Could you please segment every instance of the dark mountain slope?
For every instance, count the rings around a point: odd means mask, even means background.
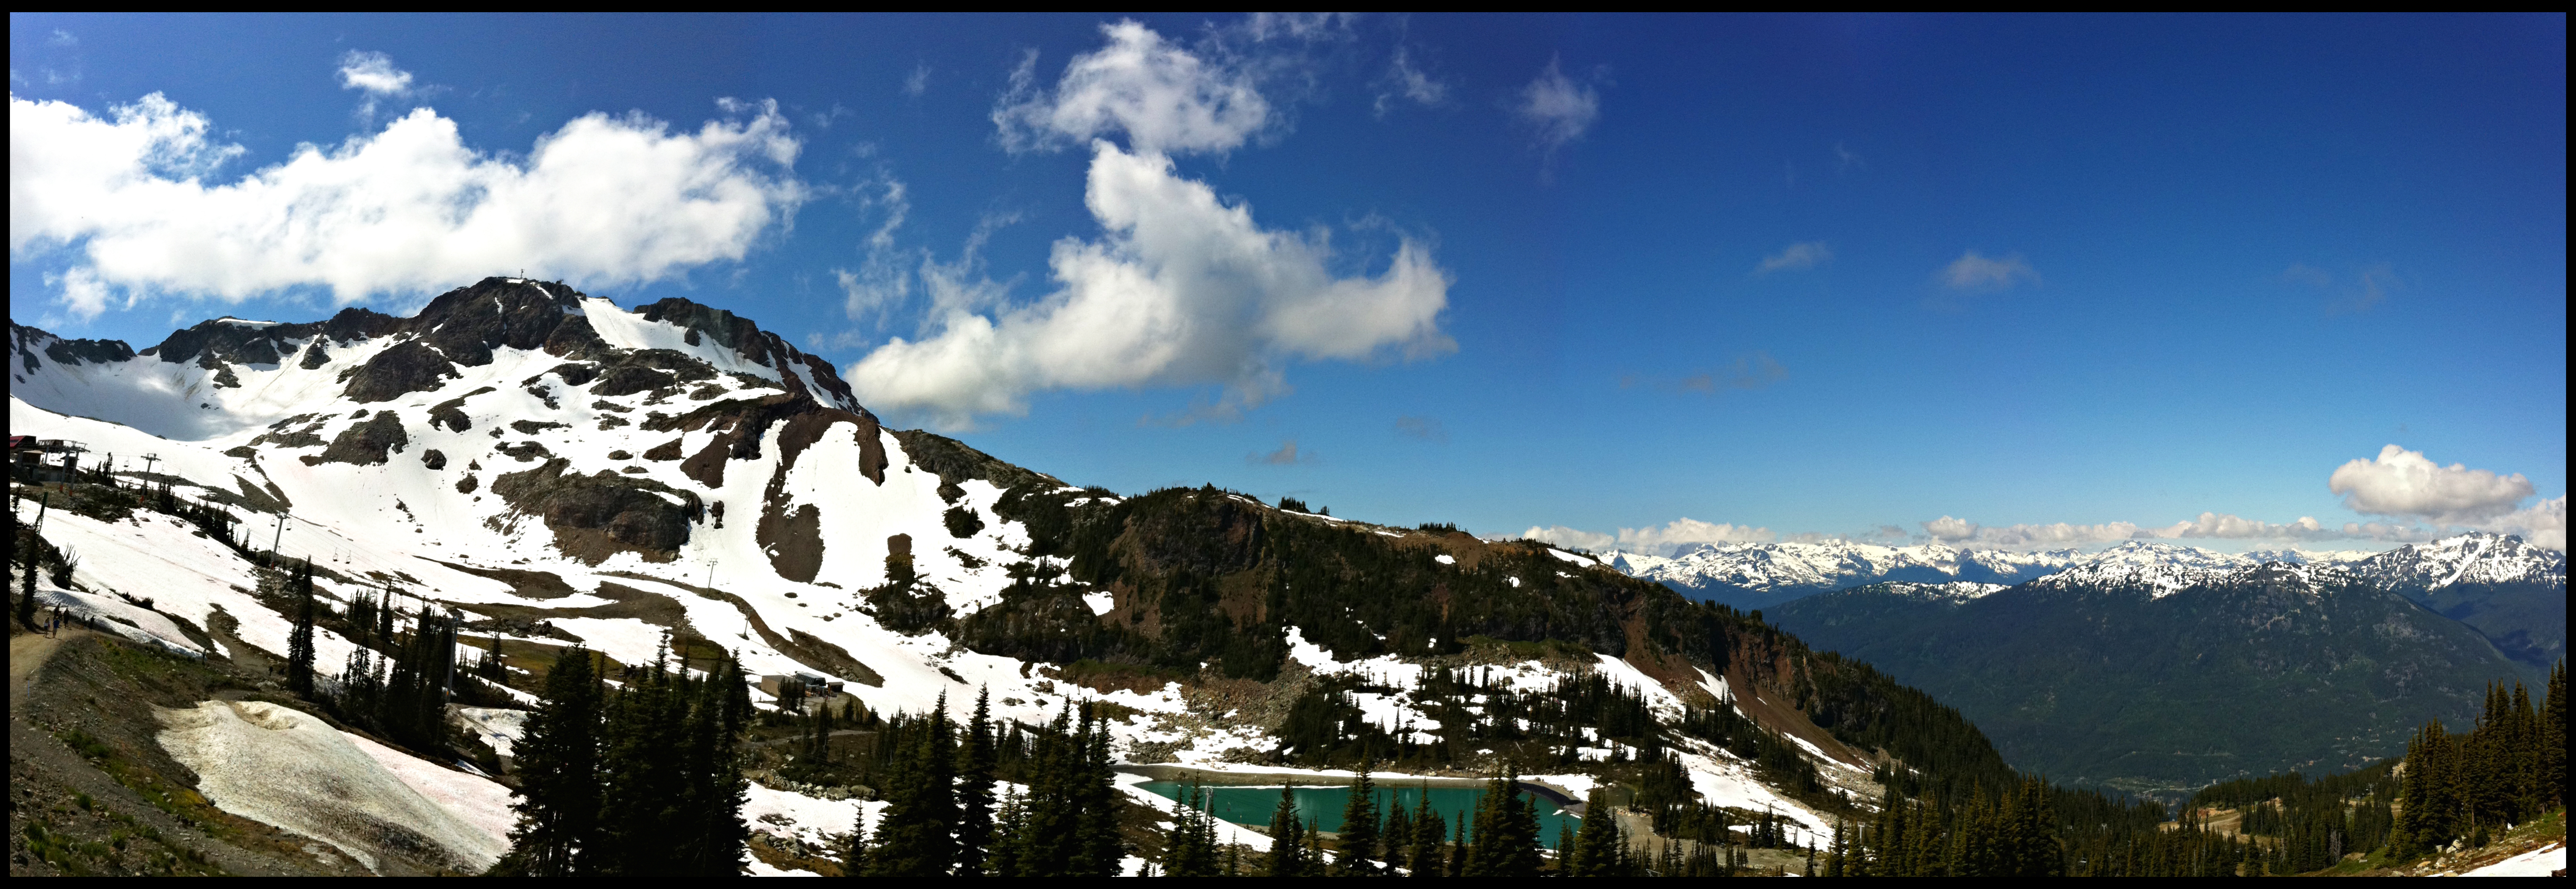
[[[2409,731],[2428,718],[2458,723],[2474,716],[2484,684],[2517,669],[2479,634],[2348,572],[2276,564],[2182,580],[2069,572],[1964,602],[1902,595],[1881,587],[1866,587],[1783,605],[1774,612],[1781,625],[1824,647],[1873,664],[1960,709],[1990,734],[2015,766],[2067,780],[2144,791],[2183,789],[2226,777],[2295,768],[2345,768],[2400,750]]]

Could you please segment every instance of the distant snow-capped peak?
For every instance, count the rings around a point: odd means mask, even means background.
[[[1886,580],[1939,583],[1956,580],[2016,582],[2052,572],[2081,557],[2075,550],[2024,553],[1994,550],[1965,550],[1938,543],[1896,546],[1830,540],[1811,542],[1705,545],[1670,557],[1617,551],[1604,556],[1604,562],[1633,576],[1693,589],[1721,586],[1752,590],[1806,589],[1824,591]]]
[[[2473,532],[2403,547],[2355,563],[2355,572],[2377,582],[2394,587],[2425,590],[2438,589],[2460,583],[2554,583],[2563,587],[2566,581],[2566,555],[2530,545],[2518,536],[2486,532]]]

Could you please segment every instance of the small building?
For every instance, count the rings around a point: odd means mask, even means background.
[[[844,682],[807,672],[800,671],[790,674],[763,675],[759,677],[759,687],[763,693],[782,700],[792,697],[829,697],[838,695],[843,692]]]

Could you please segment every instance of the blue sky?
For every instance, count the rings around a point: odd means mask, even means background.
[[[1640,549],[1815,534],[2008,546],[2096,545],[2141,534],[2218,547],[2377,548],[2454,527],[2509,529],[2564,548],[2566,437],[2566,53],[2564,17],[1435,17],[1292,20],[1175,16],[732,18],[11,16],[13,318],[61,333],[150,343],[204,316],[313,319],[352,302],[400,313],[440,290],[522,267],[630,305],[676,295],[734,310],[841,364],[875,409],[1071,480],[1129,491],[1202,482],[1329,506],[1339,515]]]

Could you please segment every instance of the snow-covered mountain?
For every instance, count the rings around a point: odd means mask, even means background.
[[[2530,545],[2518,536],[2484,532],[2471,532],[2426,543],[2412,544],[2359,560],[2353,568],[2362,575],[2400,590],[2437,590],[2459,584],[2553,583],[2563,588],[2566,582],[2566,555]]]
[[[1076,699],[1115,705],[1121,756],[1208,769],[1284,771],[1282,725],[1293,708],[1355,708],[1348,718],[1407,744],[1443,743],[1470,772],[1511,745],[1470,740],[1482,713],[1425,686],[1451,668],[1534,695],[1571,676],[1609,676],[1665,721],[1727,701],[1813,756],[1827,783],[1869,801],[1868,759],[1800,715],[1798,681],[1834,669],[1762,627],[1685,604],[1585,557],[1549,548],[1285,511],[1214,487],[1123,496],[1075,486],[929,433],[883,428],[827,364],[733,314],[676,298],[629,310],[550,282],[494,277],[440,296],[409,319],[354,308],[317,323],[208,320],[139,352],[120,342],[66,339],[12,324],[10,433],[81,443],[80,467],[111,466],[122,485],[169,483],[182,500],[227,508],[240,523],[217,529],[114,496],[69,510],[55,487],[41,538],[80,557],[67,588],[44,582],[43,595],[137,641],[201,657],[259,663],[288,651],[291,624],[250,555],[271,548],[315,563],[317,593],[334,610],[377,593],[458,610],[469,636],[547,650],[577,641],[625,665],[652,663],[665,639],[720,644],[754,674],[817,673],[880,714],[964,706],[988,688],[995,717],[1042,726]],[[1789,813],[1799,837],[1830,834],[1832,821],[1764,783],[1751,760],[1711,743],[1669,739],[1705,798],[1741,809]],[[336,673],[358,644],[324,626],[313,641],[323,673]],[[1603,740],[1575,751],[1561,783],[1580,795],[1584,764],[1629,748]],[[779,802],[844,813],[794,829],[845,832],[857,801]],[[1862,674],[1834,693],[1878,695],[1885,679]]]
[[[2566,655],[2566,555],[2531,545],[2517,536],[2478,532],[2402,547],[2354,564],[2356,573],[2483,632],[2501,650],[2534,670],[2546,670]]]
[[[1867,662],[1960,708],[2015,758],[2058,775],[2139,792],[2178,793],[2222,777],[2266,772],[2265,762],[2353,765],[2403,749],[2406,733],[2430,717],[2456,722],[2476,714],[2487,682],[2530,674],[2477,627],[2428,611],[2351,566],[2267,560],[2134,541],[2042,578],[1976,596],[1944,596],[1901,583],[1874,584],[1803,598],[1766,610],[1766,618],[1813,644]]]
[[[1761,608],[1828,591],[1886,582],[1937,584],[1961,582],[2007,586],[2077,568],[2094,577],[2160,577],[2170,586],[2208,573],[2273,562],[2353,567],[2380,554],[2358,551],[2268,550],[2238,554],[2150,541],[2128,541],[2091,554],[2075,549],[2028,552],[1958,548],[1936,543],[1894,546],[1838,541],[1707,545],[1672,557],[1613,551],[1604,562],[1641,579],[1653,580],[1691,596],[1746,608]]]
[[[2081,557],[2076,550],[2028,552],[1962,549],[1936,543],[1908,546],[1889,546],[1842,541],[1707,545],[1670,557],[1616,551],[1605,557],[1606,563],[1639,578],[1656,581],[1698,599],[1708,599],[1742,608],[1760,608],[1820,592],[1885,581],[1928,583],[1968,582],[2013,584],[2059,570]]]

